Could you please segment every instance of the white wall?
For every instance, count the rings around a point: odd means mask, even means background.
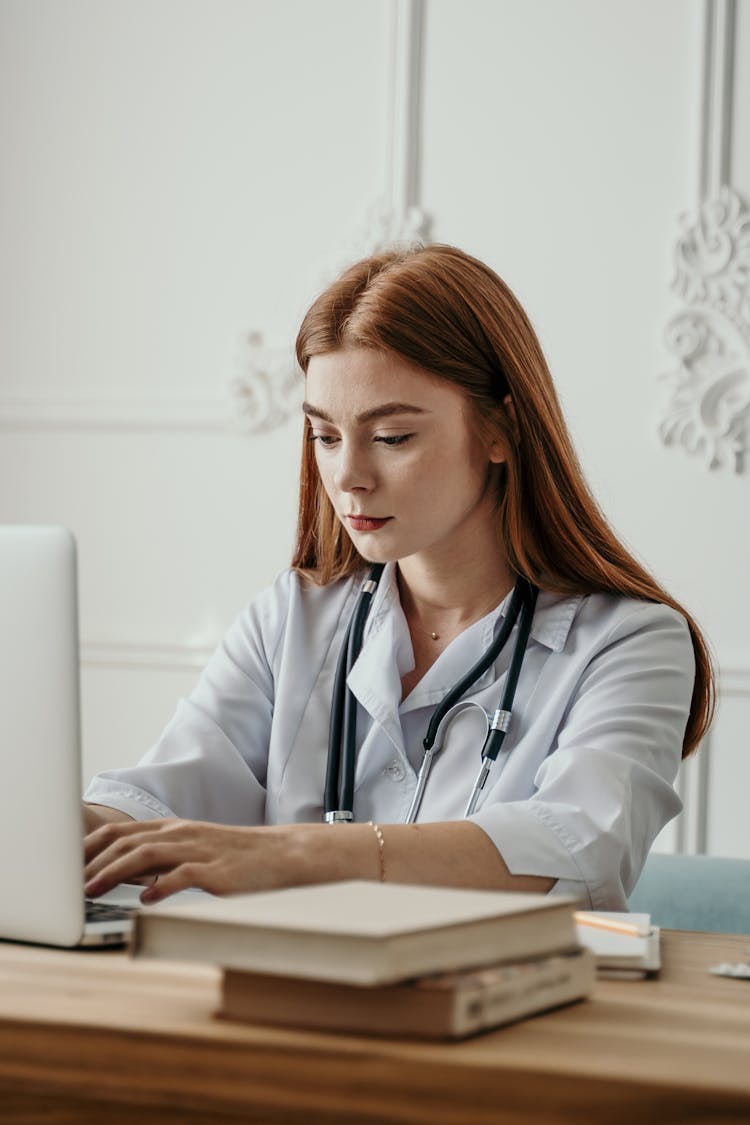
[[[631,545],[704,625],[725,671],[723,700],[711,747],[708,789],[691,769],[686,824],[667,832],[660,843],[750,855],[740,795],[750,789],[750,621],[745,594],[750,561],[750,477],[660,443],[656,426],[668,392],[657,376],[676,367],[663,336],[682,300],[669,288],[682,213],[694,220],[700,202],[704,0],[318,0],[0,0],[0,141],[5,162],[0,188],[0,521],[59,521],[75,529],[80,550],[85,772],[134,760],[151,743],[235,611],[286,563],[293,538],[300,425],[295,415],[279,424],[260,409],[254,432],[243,430],[232,380],[262,389],[256,373],[267,362],[282,371],[305,304],[338,264],[370,246],[378,234],[365,218],[379,199],[397,231],[419,224],[409,204],[428,213],[433,238],[461,245],[492,263],[524,300],[546,348],[585,467],[608,515]],[[750,1],[738,0],[730,183],[750,200],[750,159],[745,145],[750,111]],[[409,26],[422,27],[421,54],[409,54]],[[247,343],[251,332],[262,332],[265,350]]]

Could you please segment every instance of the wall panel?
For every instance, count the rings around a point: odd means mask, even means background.
[[[728,11],[725,0],[357,0],[110,0],[0,0],[0,143],[6,158],[0,189],[0,520],[65,522],[79,536],[86,770],[135,760],[156,735],[231,617],[287,561],[294,531],[299,434],[287,355],[300,317],[311,296],[337,266],[388,234],[419,231],[427,215],[433,238],[459,244],[492,263],[523,299],[542,338],[585,469],[612,523],[706,628],[726,678],[708,754],[683,772],[686,814],[663,834],[659,846],[750,855],[742,811],[749,723],[750,613],[743,600],[750,568],[750,478],[661,443],[657,432],[673,361],[664,333],[683,301],[671,288],[677,239],[696,221],[702,198],[706,11]],[[747,118],[750,108],[750,1],[737,0],[728,177],[745,202],[750,200]],[[270,386],[279,408],[243,421],[237,379],[263,395]]]

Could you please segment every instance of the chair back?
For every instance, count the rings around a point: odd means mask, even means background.
[[[750,860],[701,855],[679,855],[651,853],[629,901],[630,911],[649,913],[654,924],[662,927],[697,931],[750,934]]]

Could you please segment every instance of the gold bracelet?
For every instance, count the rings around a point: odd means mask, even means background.
[[[368,823],[372,828],[377,838],[380,876],[380,881],[385,883],[385,854],[384,856],[385,842],[384,835],[380,826],[376,823],[369,821]]]

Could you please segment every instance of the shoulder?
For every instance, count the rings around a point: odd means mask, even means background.
[[[273,582],[254,597],[241,616],[262,634],[266,651],[273,652],[283,637],[291,632],[305,631],[317,622],[316,631],[335,629],[336,624],[350,603],[356,591],[357,582],[355,578],[342,579],[326,585],[319,585],[295,569],[287,568],[279,573]]]
[[[344,604],[356,587],[357,578],[345,578],[322,586],[296,569],[288,568],[281,571],[272,583],[260,592],[251,603],[262,613],[272,613],[277,610],[287,614],[291,609],[302,608],[323,609],[331,605]]]
[[[613,668],[618,663],[617,656],[622,657],[626,664],[633,663],[643,669],[679,667],[685,675],[692,675],[694,668],[693,644],[687,621],[683,615],[669,605],[612,594],[595,593],[561,601],[576,603],[570,614],[570,628],[558,650],[576,656],[586,662],[602,658]]]
[[[581,624],[589,626],[610,637],[638,634],[668,634],[689,641],[690,635],[688,625],[684,616],[672,607],[666,604],[612,594],[597,593],[583,596],[580,616]]]
[[[589,658],[620,643],[627,642],[649,648],[668,647],[671,651],[692,652],[692,641],[687,621],[681,613],[667,605],[610,593],[596,593],[576,595],[563,595],[542,591],[539,595],[531,636],[550,650],[570,656]]]

